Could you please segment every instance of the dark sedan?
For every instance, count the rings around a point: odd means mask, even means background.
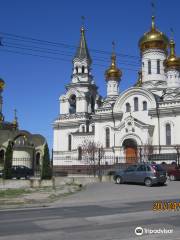
[[[25,166],[21,165],[16,165],[18,166],[12,166],[11,172],[12,178],[16,178],[18,179],[22,178],[26,178],[26,179],[30,177],[31,176],[33,176],[33,170]]]
[[[115,182],[118,184],[127,182],[136,183],[142,183],[146,185],[147,186],[151,186],[155,184],[157,184],[164,185],[167,179],[166,172],[161,166],[157,164],[152,164],[144,163],[142,164],[138,164],[129,166],[128,168],[124,170],[120,170],[115,173],[114,177],[113,177]]]

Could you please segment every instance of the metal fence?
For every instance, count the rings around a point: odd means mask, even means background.
[[[166,163],[171,164],[175,162],[175,163],[179,165],[179,158],[178,154],[174,153],[171,153],[167,154],[154,154],[144,155],[136,157],[127,157],[129,158],[122,157],[118,157],[110,155],[111,156],[105,156],[101,159],[96,158],[92,159],[82,158],[82,160],[76,159],[78,158],[72,157],[67,159],[63,157],[60,158],[53,162],[53,175],[56,176],[66,176],[69,174],[77,174],[81,175],[85,174],[90,175],[108,175],[113,174],[116,170],[121,169],[127,168],[127,166],[137,163],[145,162],[154,163]]]

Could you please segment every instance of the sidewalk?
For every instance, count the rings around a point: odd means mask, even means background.
[[[13,189],[1,190],[0,193],[0,210],[6,209],[30,207],[44,207],[49,206],[54,202],[74,193],[80,191],[84,188],[80,185],[71,183],[72,184],[65,184],[57,187],[53,189],[52,187],[33,188],[23,189]]]

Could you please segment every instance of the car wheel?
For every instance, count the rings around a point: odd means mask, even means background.
[[[175,176],[171,174],[169,177],[170,181],[175,181],[176,180]]]
[[[122,182],[122,177],[118,176],[116,179],[116,183],[119,184],[123,183]]]
[[[144,182],[145,186],[150,187],[152,186],[152,180],[150,178],[146,178]]]

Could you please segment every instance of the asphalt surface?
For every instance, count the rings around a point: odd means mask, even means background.
[[[30,240],[34,239],[53,240],[114,240],[149,239],[169,239],[171,240],[180,239],[180,209],[159,211],[152,211],[153,207],[154,201],[158,200],[166,202],[180,202],[180,182],[169,182],[167,186],[161,187],[155,187],[149,188],[139,185],[117,185],[113,183],[97,183],[90,185],[83,191],[58,201],[52,206],[41,208],[14,210],[8,210],[0,211],[0,240]],[[141,237],[135,234],[135,228],[141,226],[144,232]],[[150,231],[157,230],[162,232],[151,234],[144,233],[148,229]],[[162,233],[163,229],[170,231],[169,233]]]

